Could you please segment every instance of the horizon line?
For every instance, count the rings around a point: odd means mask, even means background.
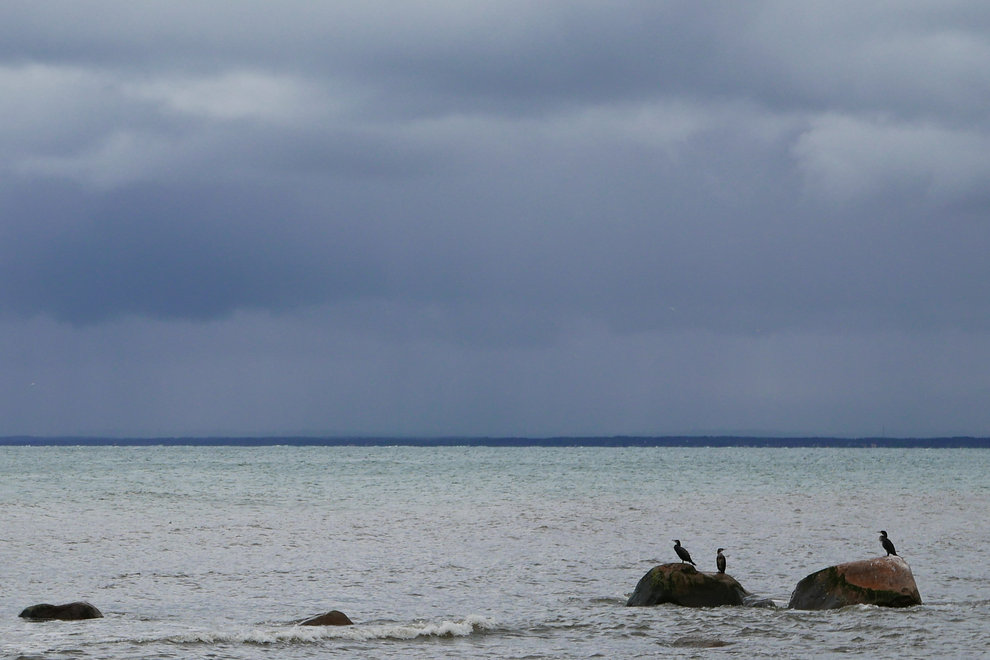
[[[458,446],[517,447],[521,446],[562,447],[787,447],[990,448],[990,437],[969,435],[901,437],[880,436],[774,435],[736,435],[732,434],[624,435],[487,436],[483,435],[407,436],[377,434],[373,435],[248,435],[124,436],[72,435],[43,436],[21,434],[0,436],[0,446],[278,446],[412,446],[427,447]]]

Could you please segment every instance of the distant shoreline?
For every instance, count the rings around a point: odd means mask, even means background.
[[[632,436],[516,437],[381,437],[343,436],[319,437],[302,436],[109,438],[80,436],[39,437],[35,436],[0,436],[0,446],[111,446],[132,447],[155,446],[251,447],[272,446],[364,446],[455,447],[675,447],[830,448],[990,448],[990,437],[970,437],[966,436],[919,438],[864,437],[860,438],[823,437],[699,436]]]

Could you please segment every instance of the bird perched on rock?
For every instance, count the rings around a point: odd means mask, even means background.
[[[898,556],[893,544],[887,536],[887,532],[881,529],[879,539],[883,549],[887,552],[887,556]]]
[[[717,567],[719,573],[725,573],[726,563],[726,559],[723,553],[724,548],[718,548],[717,551],[716,563]]]
[[[674,542],[674,549],[678,556],[682,562],[687,562],[695,566],[697,565],[693,561],[689,553],[681,544],[680,541],[675,539]]]

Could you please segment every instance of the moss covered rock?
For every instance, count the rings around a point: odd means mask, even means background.
[[[891,607],[905,607],[923,604],[910,567],[900,556],[887,556],[835,565],[818,571],[801,580],[792,593],[788,608],[810,610],[834,609],[856,604],[864,604]]]
[[[772,602],[765,599],[757,599],[747,592],[736,580],[727,574],[699,572],[693,565],[682,563],[671,563],[656,566],[643,576],[627,602],[627,606],[647,606],[668,603],[691,607],[737,606],[742,605],[773,606]]]

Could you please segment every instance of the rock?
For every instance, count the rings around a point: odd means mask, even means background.
[[[711,573],[699,572],[694,566],[684,563],[670,563],[656,566],[643,576],[627,602],[627,606],[646,606],[668,603],[691,607],[708,607],[751,604],[755,606],[774,607],[773,603],[767,599],[755,599],[732,577],[723,573]]]
[[[825,568],[802,579],[792,593],[788,607],[794,609],[811,610],[834,609],[856,604],[865,604],[889,607],[905,607],[923,604],[910,567],[900,556],[886,556],[872,559],[851,562]]]
[[[39,620],[80,620],[98,618],[103,618],[103,614],[94,606],[89,603],[79,601],[60,605],[42,604],[33,605],[23,610],[19,615],[23,618]]]
[[[340,626],[353,625],[353,623],[346,614],[337,610],[333,610],[300,622],[299,625],[316,626]]]
[[[693,635],[679,638],[670,643],[671,646],[677,648],[695,648],[699,649],[708,648],[719,648],[728,646],[732,643],[716,638],[700,636],[694,636]]]
[[[749,594],[743,598],[743,605],[747,607],[766,608],[776,608],[777,606],[775,602],[770,598],[766,598],[752,594]]]

